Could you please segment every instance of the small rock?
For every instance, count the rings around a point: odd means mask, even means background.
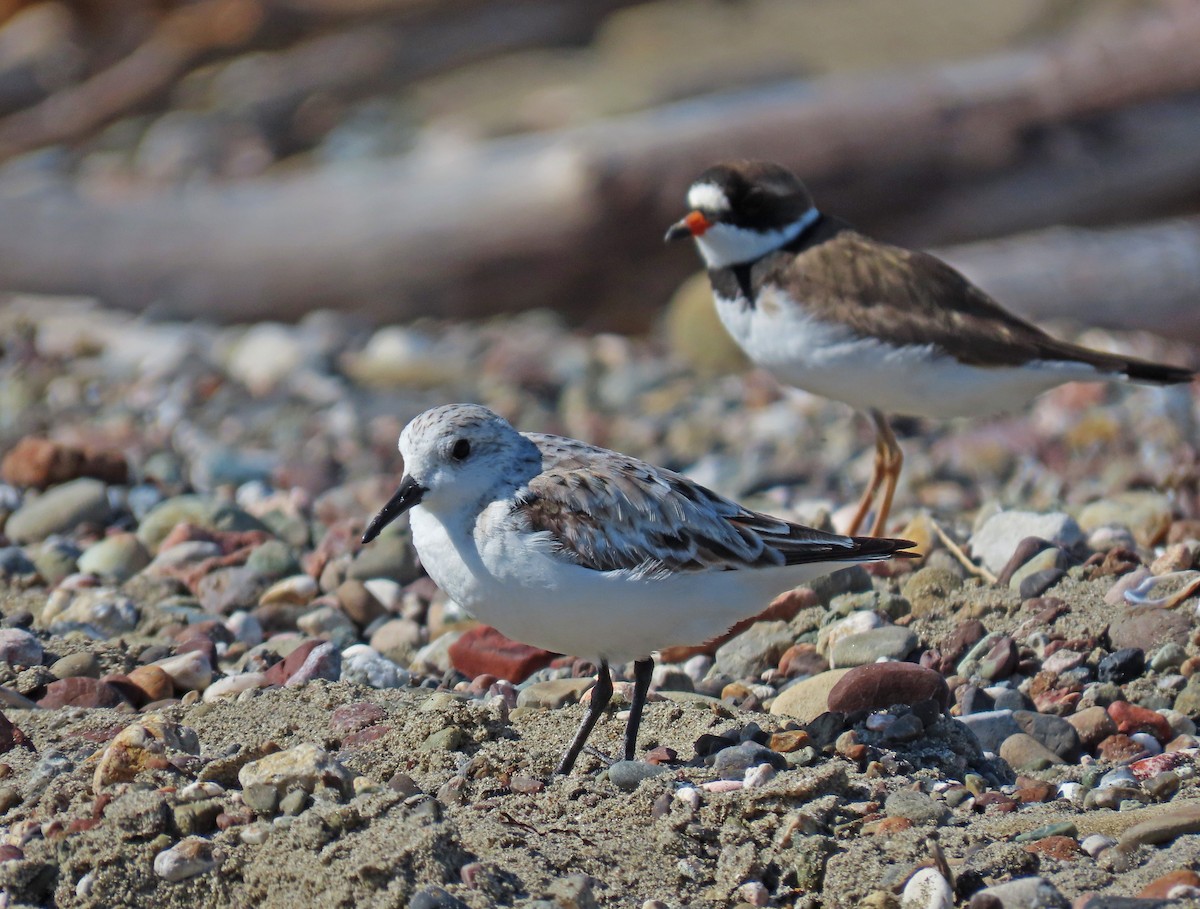
[[[649,778],[667,773],[669,768],[662,766],[636,761],[621,760],[614,763],[608,768],[607,774],[610,781],[620,790],[630,792],[637,788],[642,781]]]
[[[65,634],[71,631],[81,631],[97,640],[117,637],[135,629],[140,619],[140,612],[133,600],[108,587],[100,587],[69,590],[60,587],[51,594],[39,618],[39,625],[56,634]]]
[[[1109,715],[1116,724],[1119,732],[1127,735],[1137,732],[1147,732],[1155,736],[1160,743],[1168,741],[1174,736],[1167,720],[1155,711],[1124,701],[1118,701],[1109,705],[1108,710]]]
[[[0,753],[6,753],[17,747],[21,747],[31,751],[35,748],[32,743],[20,728],[11,722],[4,714],[0,712]]]
[[[938,672],[910,663],[888,662],[864,665],[849,670],[836,681],[827,696],[827,709],[847,713],[862,710],[882,710],[896,703],[911,705],[931,699],[944,709],[949,706],[949,692],[944,679]],[[776,699],[776,707],[780,699],[793,689],[789,688]],[[772,706],[772,713],[783,712]]]
[[[863,632],[838,638],[829,650],[829,661],[832,668],[861,666],[873,663],[880,659],[902,660],[916,649],[918,642],[916,634],[908,628],[891,625],[876,628]]]
[[[270,684],[265,673],[261,672],[244,672],[225,677],[212,682],[204,691],[203,697],[204,703],[211,703],[221,698],[235,696],[247,690],[265,687]]]
[[[363,582],[355,579],[350,579],[340,584],[334,595],[345,614],[361,628],[365,628],[386,614],[383,604],[374,596]]]
[[[149,714],[139,722],[131,724],[119,732],[102,752],[93,776],[93,790],[98,796],[106,786],[132,780],[142,771],[166,769],[173,755],[199,755],[199,740],[194,730],[170,720],[159,714]]]
[[[793,678],[816,675],[829,669],[828,662],[819,654],[813,644],[802,643],[793,645],[787,649],[781,657],[778,666],[778,673],[787,678]]]
[[[890,794],[885,801],[884,812],[889,817],[905,818],[917,824],[940,824],[945,821],[949,813],[945,805],[934,800],[927,794],[910,789],[900,789]]]
[[[1140,898],[1147,899],[1153,898],[1168,899],[1193,898],[1200,897],[1200,875],[1189,869],[1180,869],[1166,874],[1156,879],[1146,886],[1136,895]],[[1193,892],[1179,892],[1185,890]]]
[[[1094,706],[1083,709],[1065,719],[1075,728],[1082,746],[1090,751],[1103,740],[1117,732],[1117,726],[1103,706]]]
[[[202,692],[212,682],[213,670],[208,658],[205,654],[199,651],[189,651],[156,662],[151,664],[170,677],[176,689],[184,692],[193,690]]]
[[[1117,494],[1107,499],[1091,503],[1080,512],[1079,524],[1086,531],[1091,531],[1101,526],[1116,525],[1129,527],[1140,546],[1153,547],[1164,539],[1171,524],[1171,507],[1169,499],[1164,494],[1147,490],[1133,490]]]
[[[1107,849],[1117,845],[1117,841],[1111,837],[1103,834],[1092,834],[1083,839],[1080,845],[1084,852],[1094,858],[1098,857],[1100,853]]]
[[[1113,652],[1101,659],[1097,668],[1097,678],[1102,682],[1111,682],[1117,684],[1123,684],[1141,676],[1145,669],[1144,651],[1139,647],[1126,647]]]
[[[330,642],[322,642],[308,653],[300,667],[287,678],[284,687],[295,687],[319,679],[335,682],[341,678],[341,654],[337,646]]]
[[[551,652],[509,639],[495,629],[485,625],[479,625],[463,633],[449,648],[449,655],[454,667],[469,677],[474,677],[486,673],[516,683],[522,682],[534,672],[549,665],[555,655]]]
[[[957,721],[968,727],[975,735],[983,749],[994,754],[999,753],[1002,744],[1011,736],[1019,734],[1023,731],[1014,718],[1012,710],[993,710],[956,717]]]
[[[1069,761],[1077,758],[1080,748],[1080,738],[1073,725],[1061,717],[1022,710],[1014,712],[1013,717],[1023,732],[1029,734],[1060,757]]]
[[[16,628],[0,628],[0,662],[7,663],[11,666],[21,666],[25,667],[42,665],[43,649],[41,642],[32,634],[24,630]]]
[[[715,655],[716,670],[736,679],[756,678],[766,669],[777,664],[783,654],[793,643],[795,637],[786,621],[760,621],[719,647]]]
[[[106,524],[112,515],[105,483],[91,478],[80,478],[55,486],[39,496],[30,498],[9,517],[5,525],[5,534],[14,542],[20,544],[36,542],[57,533],[68,533],[81,523]]]
[[[954,892],[944,877],[935,868],[922,868],[910,877],[902,890],[900,902],[901,909],[951,909],[955,904]]]
[[[49,709],[66,706],[90,708],[101,707],[115,707],[126,702],[116,688],[100,680],[83,677],[75,677],[54,681],[47,685],[44,695],[38,702],[39,706]]]
[[[60,679],[83,676],[98,678],[101,671],[99,662],[95,654],[90,651],[83,651],[63,657],[51,664],[50,669],[51,673]]]
[[[1175,807],[1163,812],[1151,819],[1130,827],[1120,835],[1119,845],[1125,849],[1140,845],[1153,845],[1170,842],[1180,836],[1200,832],[1200,802],[1184,802]]]
[[[128,675],[128,680],[144,694],[146,704],[174,697],[174,682],[171,676],[158,666],[148,665],[136,667]]]
[[[827,657],[831,650],[842,638],[863,633],[882,626],[884,621],[873,611],[852,612],[849,616],[826,625],[819,630],[816,645],[818,654]]]
[[[333,790],[345,797],[352,795],[354,774],[321,748],[313,744],[306,743],[290,749],[272,754],[244,765],[238,772],[238,780],[244,790],[256,785],[273,788],[281,797],[290,790],[299,789],[310,794],[322,786]]]
[[[341,680],[379,689],[403,687],[409,683],[411,674],[365,644],[355,644],[342,652]]]
[[[968,905],[969,909],[1069,909],[1070,903],[1052,884],[1040,877],[1024,877],[982,889],[973,896]]]
[[[785,769],[787,765],[786,759],[781,755],[764,746],[752,741],[748,741],[719,750],[713,758],[713,769],[721,779],[735,779],[740,780],[745,777],[746,771],[761,764],[767,764],[779,770]]]
[[[1020,511],[1001,511],[986,520],[970,539],[971,552],[990,570],[997,573],[1003,569],[1018,544],[1027,537],[1038,537],[1064,549],[1070,549],[1084,541],[1085,535],[1075,520],[1065,513],[1042,514]]]
[[[579,702],[585,692],[595,684],[595,680],[589,679],[568,678],[552,680],[530,684],[519,691],[516,706],[540,709],[555,709]]]
[[[1174,643],[1182,647],[1186,647],[1191,631],[1191,620],[1179,610],[1169,610],[1154,606],[1135,606],[1113,621],[1109,630],[1109,637],[1113,645],[1119,649],[1145,647],[1149,641],[1157,644]]]
[[[1008,678],[1015,669],[1018,662],[1019,656],[1016,644],[1010,636],[1002,635],[996,639],[987,652],[980,658],[978,673],[983,679],[995,681]]]
[[[368,644],[376,651],[399,665],[408,665],[423,640],[424,631],[421,625],[411,619],[405,618],[395,618],[382,623],[373,631]]]
[[[153,867],[156,874],[169,882],[178,882],[211,871],[218,866],[213,857],[213,843],[201,837],[188,837],[175,845],[158,853],[154,858]]]
[[[855,670],[848,669],[834,669],[791,684],[777,695],[771,706],[771,714],[793,717],[803,723],[810,723],[822,714],[829,710],[828,699],[832,690],[845,675]]]
[[[114,484],[125,484],[128,476],[126,461],[123,455],[115,451],[90,451],[48,439],[31,436],[26,436],[19,440],[6,454],[0,466],[0,475],[6,483],[19,487],[31,487],[41,489],[84,477],[88,477]]]
[[[84,551],[78,560],[78,570],[99,576],[103,581],[119,584],[134,576],[149,564],[151,560],[150,554],[134,533],[115,533],[97,542]]]
[[[1022,771],[1033,771],[1040,770],[1052,765],[1065,763],[1056,753],[1047,748],[1036,739],[1024,732],[1007,737],[1000,747],[999,756],[1015,769]]]

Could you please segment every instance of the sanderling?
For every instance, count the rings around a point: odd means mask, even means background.
[[[667,240],[693,237],[706,263],[720,319],[751,359],[786,382],[869,413],[876,427],[876,456],[872,478],[847,533],[857,532],[881,486],[884,490],[871,533],[879,536],[885,525],[902,463],[902,453],[885,415],[891,413],[936,417],[977,416],[1016,408],[1047,389],[1068,381],[1128,380],[1162,384],[1189,382],[1196,377],[1191,370],[1107,354],[1060,341],[1002,309],[988,295],[938,258],[875,241],[816,208],[806,187],[786,167],[766,162],[737,162],[712,166],[694,181],[688,193],[689,215],[668,230]]]
[[[398,441],[406,471],[398,490],[368,526],[362,541],[369,544],[387,524],[409,510],[414,543],[427,573],[455,602],[511,638],[560,653],[595,659],[600,670],[581,726],[556,769],[569,772],[612,694],[610,663],[634,662],[635,689],[624,741],[624,757],[631,760],[653,667],[652,652],[669,646],[702,643],[761,611],[774,595],[848,564],[886,559],[913,545],[903,540],[838,536],[753,512],[673,472],[612,451],[554,435],[517,432],[507,421],[480,405],[456,404],[430,409],[407,424]]]

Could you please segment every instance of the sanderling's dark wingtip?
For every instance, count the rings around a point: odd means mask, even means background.
[[[852,537],[855,556],[879,559],[890,558],[921,558],[921,553],[907,551],[918,545],[913,541],[895,538],[878,537]]]

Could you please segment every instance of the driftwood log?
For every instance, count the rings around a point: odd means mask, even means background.
[[[644,328],[677,281],[697,266],[691,250],[662,248],[661,230],[681,213],[683,190],[695,172],[717,158],[748,155],[784,160],[807,178],[821,204],[883,237],[914,246],[952,242],[1065,223],[1084,225],[1157,217],[1195,209],[1200,186],[1200,4],[1170,4],[1100,30],[1093,28],[1023,52],[893,74],[790,83],[667,107],[581,129],[497,141],[346,168],[328,167],[229,185],[131,191],[114,199],[86,196],[64,181],[0,183],[0,283],[11,290],[95,294],[114,304],[217,319],[293,319],[316,307],[354,309],[379,322],[423,315],[468,316],[545,305],[595,327]],[[1064,263],[1051,302],[1038,282],[999,295],[1012,307],[1044,315],[1083,315],[1095,322],[1090,286],[1070,279],[1078,270]],[[1159,300],[1192,300],[1199,289],[1194,269],[1178,268],[1168,280],[1190,280],[1182,289],[1138,285],[1137,314],[1149,328],[1161,321],[1147,308]],[[1037,241],[1045,270],[1083,244],[1123,245],[1120,232]],[[1170,244],[1194,233],[1194,223],[1149,227],[1136,236]],[[996,273],[1026,269],[1009,252]],[[1096,265],[1100,276],[1115,258],[1103,254]],[[1154,282],[1145,254],[1135,266]],[[1112,294],[1122,283],[1098,279]]]

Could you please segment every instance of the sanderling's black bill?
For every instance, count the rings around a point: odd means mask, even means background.
[[[419,503],[427,490],[410,476],[405,476],[396,492],[369,524],[362,537],[362,543],[367,544],[374,540],[387,525],[411,508]]]

